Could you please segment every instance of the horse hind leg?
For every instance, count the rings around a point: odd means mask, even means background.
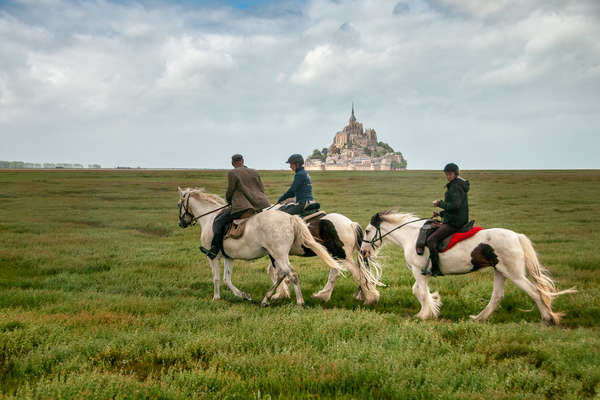
[[[331,268],[329,273],[328,280],[324,287],[318,292],[312,295],[313,298],[323,300],[321,301],[327,302],[330,300],[336,281],[341,273],[337,270]]]
[[[506,277],[502,273],[495,269],[494,272],[494,282],[492,295],[488,304],[478,315],[471,315],[470,317],[475,321],[482,322],[487,320],[490,316],[496,309],[504,296],[504,292]]]
[[[275,293],[272,297],[272,299],[290,298],[289,285],[288,287],[289,278],[285,278],[283,282],[279,285]],[[271,260],[268,266],[267,271],[273,283],[277,281],[278,276],[277,274],[277,270],[274,263],[274,259],[271,258]]]
[[[539,292],[535,285],[524,276],[516,279],[511,279],[514,283],[528,294],[535,302],[540,312],[543,322],[547,324],[555,324],[555,318],[551,309],[550,310],[543,301]]]

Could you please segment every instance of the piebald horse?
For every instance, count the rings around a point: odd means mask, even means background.
[[[275,210],[268,210],[251,217],[246,223],[244,235],[238,239],[228,239],[223,242],[223,248],[227,255],[224,262],[224,279],[227,285],[236,296],[250,300],[250,296],[236,288],[231,281],[231,275],[233,268],[233,259],[240,259],[251,260],[269,255],[277,271],[277,278],[261,302],[263,306],[269,305],[272,297],[283,280],[287,277],[293,285],[298,305],[303,305],[304,301],[301,291],[298,277],[289,260],[289,255],[303,255],[307,247],[331,268],[340,271],[345,271],[346,268],[329,255],[326,248],[317,243],[300,217],[291,215]],[[179,224],[183,229],[197,221],[202,226],[201,242],[204,247],[209,247],[213,236],[212,227],[216,213],[209,211],[226,207],[226,202],[219,196],[207,193],[202,189],[179,189]],[[221,253],[214,259],[209,261],[212,270],[214,290],[213,299],[220,299],[220,285],[219,270]]]
[[[354,297],[358,300],[362,300],[367,305],[377,304],[380,294],[376,287],[384,285],[379,281],[381,271],[376,263],[369,263],[360,252],[360,248],[363,235],[363,231],[359,224],[338,213],[329,213],[321,219],[313,222],[309,221],[310,224],[318,224],[321,240],[331,255],[343,264],[352,274],[354,279],[359,285]],[[337,280],[340,274],[339,270],[332,268],[329,273],[328,279],[324,287],[318,292],[313,294],[312,297],[326,302],[330,300],[333,291]],[[273,298],[290,297],[286,278]],[[276,279],[276,271],[271,263],[268,267],[273,283]],[[356,252],[356,259],[352,258]],[[306,257],[312,254],[305,254]]]
[[[527,236],[503,228],[483,229],[473,236],[457,244],[446,252],[440,253],[440,268],[443,275],[463,274],[472,272],[483,267],[494,267],[494,282],[492,296],[487,306],[478,314],[470,317],[476,321],[486,321],[498,306],[504,295],[505,279],[510,279],[534,300],[545,323],[558,325],[563,314],[552,310],[552,300],[559,295],[577,292],[573,288],[561,291],[557,289],[547,270],[540,262],[530,240]],[[428,261],[429,252],[426,248],[424,255],[418,255],[416,251],[416,243],[420,227],[426,222],[411,214],[399,213],[388,210],[374,215],[365,231],[361,251],[366,258],[375,257],[382,246],[390,242],[403,248],[407,268],[412,271],[415,281],[412,291],[421,304],[421,309],[416,317],[424,320],[438,317],[442,302],[438,292],[430,293],[428,282],[428,276],[424,276],[421,271]]]

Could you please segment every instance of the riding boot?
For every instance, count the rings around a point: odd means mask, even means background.
[[[205,254],[211,259],[215,259],[218,254],[218,247],[213,246],[212,245],[210,249],[207,249],[202,246],[200,246],[200,251]]]
[[[426,265],[422,272],[423,275],[430,275],[434,277],[443,275],[440,270],[439,259],[439,255],[437,249],[431,250],[430,248],[430,255],[431,267],[432,268],[428,269],[428,265]]]

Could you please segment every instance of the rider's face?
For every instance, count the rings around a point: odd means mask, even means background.
[[[296,170],[296,164],[294,163],[290,163],[290,169],[295,172]]]
[[[456,174],[453,172],[445,172],[446,177],[448,182],[450,182],[456,178]]]

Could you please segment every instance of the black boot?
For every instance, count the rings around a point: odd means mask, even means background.
[[[439,258],[438,251],[436,250],[431,251],[430,249],[430,254],[431,268],[429,269],[428,270],[429,262],[422,271],[423,276],[424,275],[430,275],[434,277],[437,276],[441,276],[443,275],[440,270],[439,262]]]
[[[213,259],[217,257],[219,251],[218,247],[214,246],[213,246],[209,249],[207,249],[202,246],[200,246],[200,248],[201,252],[205,254],[211,259]]]

